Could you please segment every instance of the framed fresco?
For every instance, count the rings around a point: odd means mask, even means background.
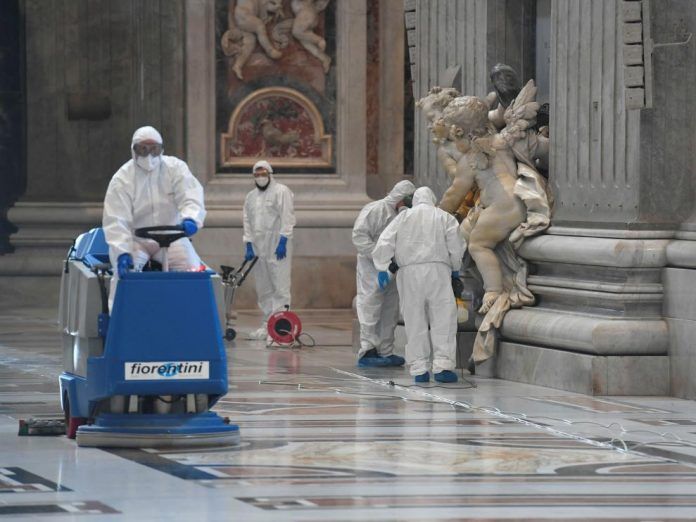
[[[230,118],[227,132],[221,135],[221,165],[249,167],[261,158],[269,160],[274,166],[297,167],[311,166],[328,167],[332,166],[332,136],[325,133],[321,115],[312,102],[298,91],[283,87],[269,87],[255,91],[239,103]]]
[[[217,63],[216,72],[216,126],[218,137],[217,171],[224,173],[246,172],[258,159],[265,159],[289,173],[335,173],[334,149],[336,90],[335,41],[335,0],[216,0]]]

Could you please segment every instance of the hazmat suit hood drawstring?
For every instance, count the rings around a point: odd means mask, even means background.
[[[422,205],[435,206],[437,201],[437,200],[432,190],[428,187],[420,187],[414,192],[413,199],[413,206]]]
[[[395,208],[398,202],[402,200],[406,197],[414,193],[415,187],[412,182],[407,180],[403,180],[398,182],[384,199],[389,205]]]

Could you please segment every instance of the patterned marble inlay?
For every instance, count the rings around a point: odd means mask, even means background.
[[[632,405],[616,400],[600,399],[592,397],[578,396],[571,396],[567,397],[525,397],[526,399],[572,407],[587,411],[599,413],[670,413],[669,411],[660,409]]]
[[[32,517],[42,517],[53,515],[87,515],[118,514],[120,512],[98,501],[69,501],[57,503],[14,503],[0,504],[0,516],[28,516],[35,520],[40,520]]]
[[[342,441],[330,442],[319,441],[307,442],[293,442],[277,447],[242,450],[235,452],[201,452],[178,454],[162,454],[166,458],[190,466],[223,466],[230,464],[245,466],[315,466],[337,470],[354,469],[399,475],[514,474],[570,474],[573,468],[599,464],[605,468],[620,465],[662,463],[661,460],[589,447],[572,449],[553,449],[541,447],[492,447],[483,445],[456,444],[424,440],[378,441],[346,443]],[[696,474],[696,467],[683,466],[681,470],[687,469]]]
[[[316,497],[312,496],[295,498],[284,497],[240,498],[240,499],[264,510],[283,510],[337,508],[359,508],[366,507],[387,509],[392,508],[417,507],[501,507],[506,505],[523,506],[527,505],[540,506],[550,509],[561,506],[583,506],[591,504],[597,506],[613,507],[639,504],[646,507],[669,505],[683,507],[696,508],[696,495],[665,496],[661,495],[546,495],[542,494],[532,497],[509,494],[483,496],[471,495],[434,495],[424,496],[420,495],[358,496],[332,496]]]
[[[0,493],[44,492],[55,491],[72,491],[64,486],[60,486],[53,482],[30,472],[22,468],[16,467],[5,467],[0,469]]]
[[[671,521],[693,519],[696,512],[696,403],[667,397],[589,397],[510,382],[471,376],[475,388],[460,383],[432,388],[401,388],[380,384],[389,381],[412,385],[412,378],[401,368],[357,369],[350,345],[350,316],[303,312],[305,328],[321,342],[315,349],[268,350],[260,343],[243,341],[244,334],[258,325],[258,314],[240,313],[238,340],[228,345],[230,389],[215,409],[240,425],[240,445],[209,449],[82,449],[63,437],[17,437],[17,418],[43,413],[60,415],[56,377],[61,369],[59,336],[51,333],[53,309],[0,315],[0,460],[4,467],[0,469],[0,515],[62,519],[78,515],[111,513],[114,520],[240,520],[247,522],[274,520],[313,521],[426,522],[544,520]],[[97,499],[104,504],[79,499]]]

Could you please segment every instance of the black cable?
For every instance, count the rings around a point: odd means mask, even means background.
[[[465,379],[463,379],[469,386],[446,386],[438,384],[431,385],[425,384],[412,384],[408,385],[404,384],[399,384],[393,381],[388,381],[389,386],[393,387],[398,384],[400,387],[407,388],[415,388],[413,387],[428,389],[434,388],[453,389],[476,389],[477,385],[474,383]]]
[[[309,348],[312,348],[316,346],[316,340],[310,334],[306,332],[301,332],[295,339],[301,346]],[[311,344],[302,341],[300,337],[305,336],[310,339],[311,343]]]
[[[302,332],[296,336],[292,335],[292,331],[277,329],[276,332],[283,335],[290,335],[292,339],[292,343],[289,345],[299,345],[299,348],[312,348],[316,347],[316,340],[310,334],[306,332]],[[301,340],[304,335],[309,338],[312,344],[310,344]]]

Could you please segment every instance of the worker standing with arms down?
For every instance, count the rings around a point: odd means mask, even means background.
[[[156,241],[134,237],[134,231],[139,228],[162,225],[180,225],[188,237],[173,241],[168,250],[169,269],[176,271],[198,270],[201,262],[189,238],[202,228],[205,217],[204,194],[202,186],[190,171],[186,163],[176,157],[163,155],[163,141],[159,132],[150,125],[136,129],[132,139],[131,150],[132,158],[115,173],[110,182],[105,196],[102,223],[114,274],[111,280],[109,307],[113,304],[118,279],[131,269],[140,271],[150,258],[161,262],[160,248]]]
[[[451,284],[451,277],[458,277],[465,247],[458,233],[458,224],[454,217],[435,206],[436,197],[429,187],[421,187],[414,192],[413,208],[398,215],[381,234],[372,253],[375,266],[379,272],[377,279],[380,287],[387,290],[391,278],[387,270],[394,256],[399,267],[396,278],[407,338],[406,358],[416,382],[429,382],[431,345],[432,349],[432,369],[436,382],[456,382],[456,346],[457,310]]]
[[[244,259],[248,261],[257,256],[258,260],[254,271],[254,275],[258,304],[263,313],[263,321],[260,327],[249,334],[249,339],[267,339],[267,322],[270,315],[291,305],[291,282],[292,234],[296,222],[294,213],[293,194],[289,188],[273,179],[273,169],[267,161],[257,161],[252,170],[256,187],[246,195],[243,212],[244,241],[246,250]]]
[[[377,270],[373,263],[372,252],[380,235],[401,208],[406,206],[416,187],[409,181],[404,180],[397,183],[385,198],[367,204],[360,213],[353,227],[352,241],[358,251],[356,276],[357,290],[357,313],[360,326],[360,348],[358,354],[358,366],[369,367],[400,366],[404,364],[404,358],[393,354],[394,332],[398,321],[399,303],[396,285],[389,284],[384,291],[380,290],[377,280]]]

